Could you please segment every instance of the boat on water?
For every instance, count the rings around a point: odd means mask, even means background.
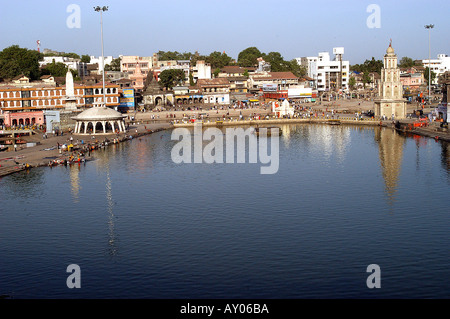
[[[256,127],[255,129],[254,127],[253,133],[257,136],[263,135],[270,136],[280,136],[282,133],[282,129],[279,127]],[[263,129],[263,132],[261,132],[261,129]]]
[[[2,145],[0,145],[0,152],[8,150],[8,146]]]

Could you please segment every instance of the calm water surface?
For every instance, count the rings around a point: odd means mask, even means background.
[[[97,159],[80,166],[35,169],[0,179],[0,294],[19,298],[448,298],[450,294],[450,238],[449,234],[450,146],[430,139],[401,136],[389,129],[317,125],[283,126],[283,135],[280,140],[280,164],[278,174],[260,175],[260,164],[174,164],[170,154],[175,141],[170,141],[170,131],[161,132],[95,152]],[[68,289],[66,267],[77,263],[81,269],[81,289]],[[381,289],[368,289],[366,267],[377,263],[381,269]]]

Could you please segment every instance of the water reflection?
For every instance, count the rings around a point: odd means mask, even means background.
[[[445,171],[447,172],[447,176],[450,183],[450,144],[446,142],[441,142],[441,163],[444,170]]]
[[[111,181],[109,164],[106,164],[105,168],[106,170],[106,196],[107,204],[108,220],[109,238],[108,243],[109,249],[108,249],[110,256],[115,256],[118,251],[116,236],[115,231],[115,217],[113,207],[114,207],[114,203],[112,195],[112,185]]]
[[[105,187],[106,203],[106,211],[108,219],[107,225],[108,227],[108,238],[107,251],[110,256],[116,256],[118,253],[118,240],[115,228],[116,228],[115,221],[116,217],[114,213],[114,208],[115,204],[114,202],[112,189],[113,187],[111,177],[111,172],[110,163],[114,158],[114,154],[119,155],[125,145],[120,145],[122,144],[117,144],[107,148],[98,150],[95,153],[96,160],[95,161],[98,176],[101,178],[104,178]]]
[[[8,187],[12,193],[18,194],[22,197],[34,196],[41,193],[40,186],[44,179],[44,169],[40,168],[36,168],[22,171],[9,175],[6,177],[0,178],[0,185]]]
[[[375,131],[375,141],[377,142],[379,149],[379,154],[380,164],[385,185],[385,191],[388,197],[388,202],[392,205],[395,201],[395,195],[397,191],[399,178],[400,175],[403,157],[403,150],[406,139],[398,134],[397,132],[389,128],[377,128]]]
[[[76,165],[71,165],[69,168],[70,173],[71,192],[73,199],[74,204],[79,202],[80,181],[79,178],[79,173],[81,168],[81,164],[74,164]]]

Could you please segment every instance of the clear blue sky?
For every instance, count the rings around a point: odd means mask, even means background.
[[[31,49],[36,49],[36,40],[41,40],[41,50],[47,48],[60,51],[99,56],[101,52],[100,37],[100,14],[93,10],[93,6],[109,5],[109,11],[103,14],[104,46],[106,56],[131,55],[149,56],[158,51],[198,52],[206,56],[215,51],[225,52],[236,60],[239,52],[250,46],[255,46],[262,52],[280,52],[285,60],[306,56],[315,56],[322,51],[332,52],[333,47],[341,46],[345,48],[344,60],[349,60],[350,64],[361,63],[373,56],[377,59],[382,59],[391,38],[398,57],[406,56],[416,59],[428,59],[428,32],[423,26],[434,23],[435,27],[431,32],[431,56],[435,58],[438,53],[450,54],[450,0],[417,1],[395,0],[386,1],[368,0],[325,0],[319,1],[287,0],[174,0],[168,1],[120,0],[78,1],[52,0],[46,1],[24,0],[2,2],[0,13],[0,50],[14,44]],[[373,13],[365,11],[370,4],[377,4],[380,9],[381,28],[367,28],[366,20]],[[66,10],[70,4],[80,5],[80,28],[67,28],[66,20],[72,14]]]

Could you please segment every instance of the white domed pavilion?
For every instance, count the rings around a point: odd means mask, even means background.
[[[108,134],[118,132],[126,132],[124,118],[127,116],[110,108],[103,106],[95,106],[91,108],[84,111],[75,117],[72,118],[77,122],[75,126],[75,134],[88,134],[92,132],[94,134]]]

